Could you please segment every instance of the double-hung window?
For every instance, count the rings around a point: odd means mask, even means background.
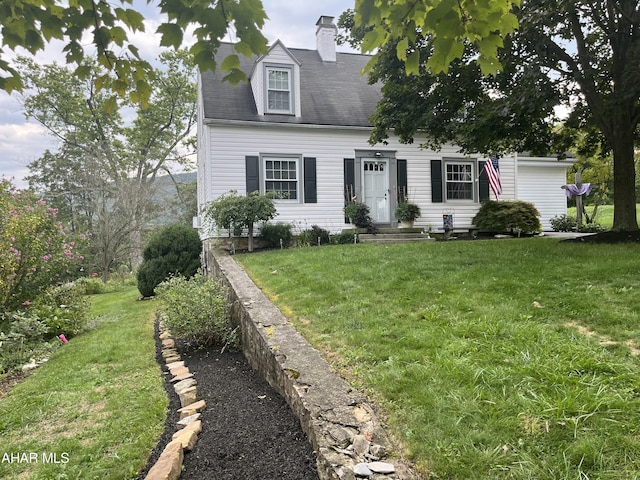
[[[265,184],[265,192],[272,192],[277,194],[277,198],[288,200],[298,200],[300,184],[299,179],[299,159],[295,158],[263,157],[264,174]]]
[[[268,66],[266,68],[267,106],[267,113],[283,113],[288,114],[293,113],[292,88],[292,69],[284,67],[276,67]]]
[[[474,162],[449,161],[445,161],[445,168],[446,200],[474,200]]]

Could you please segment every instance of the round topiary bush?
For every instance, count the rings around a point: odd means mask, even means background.
[[[188,226],[180,224],[174,224],[159,230],[149,241],[143,251],[143,261],[137,272],[137,282],[140,293],[146,297],[155,295],[155,287],[172,275],[180,275],[186,277],[192,277],[197,271],[200,266],[201,241],[196,230]]]
[[[499,233],[505,232],[514,233],[535,233],[541,231],[541,226],[539,218],[540,214],[536,208],[532,203],[521,201],[485,201],[471,222],[481,230]]]

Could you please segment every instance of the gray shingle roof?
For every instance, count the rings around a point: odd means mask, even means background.
[[[205,119],[231,120],[322,125],[355,126],[370,126],[369,118],[375,111],[375,107],[381,97],[379,85],[369,85],[366,77],[359,74],[371,58],[365,55],[346,53],[337,53],[337,62],[323,62],[316,50],[290,48],[289,51],[300,63],[301,118],[285,115],[258,115],[249,83],[242,83],[235,87],[228,82],[221,82],[225,72],[205,72],[201,74],[204,114]],[[242,69],[248,77],[252,70],[255,60],[240,56]],[[221,44],[218,53],[218,58],[222,58],[232,52],[231,44]]]

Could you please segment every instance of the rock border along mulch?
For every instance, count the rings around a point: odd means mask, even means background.
[[[198,440],[198,436],[202,430],[201,413],[206,406],[206,402],[198,399],[197,383],[193,375],[180,357],[170,333],[160,321],[160,339],[162,343],[162,357],[172,377],[171,381],[180,400],[181,407],[178,411],[179,417],[177,424],[178,431],[174,435],[146,476],[144,480],[177,480],[181,476],[184,453],[192,450]]]

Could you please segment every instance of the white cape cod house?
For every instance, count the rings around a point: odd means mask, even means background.
[[[398,225],[393,213],[399,198],[406,197],[421,207],[422,215],[416,222],[417,227],[442,229],[443,215],[454,214],[454,229],[469,229],[482,200],[489,198],[489,186],[483,167],[487,157],[460,154],[454,145],[436,152],[419,148],[419,138],[415,144],[402,144],[392,136],[387,144],[371,146],[368,142],[372,128],[369,121],[381,96],[379,86],[371,85],[361,73],[370,56],[336,52],[336,28],[331,17],[323,16],[317,21],[317,50],[289,48],[277,40],[265,55],[250,60],[241,56],[241,67],[250,81],[236,87],[221,80],[223,73],[204,72],[199,77],[198,172],[198,210],[225,192],[235,190],[241,193],[278,191],[283,199],[276,200],[278,215],[274,221],[294,224],[298,231],[316,225],[335,233],[347,228],[343,208],[347,199],[355,197],[369,206],[376,225],[391,227]],[[514,154],[500,159],[502,191],[501,200],[519,199],[534,203],[540,212],[543,228],[549,229],[551,217],[566,213],[566,195],[560,187],[566,183],[566,170],[573,162]],[[218,54],[223,57],[233,52],[231,44],[221,44]],[[217,234],[204,228],[201,233],[204,239]],[[198,217],[196,226],[203,225]]]

